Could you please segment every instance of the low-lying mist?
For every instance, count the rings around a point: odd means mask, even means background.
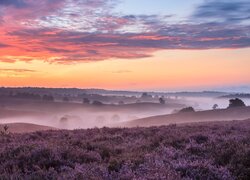
[[[58,103],[28,103],[24,101],[22,104],[9,104],[0,109],[0,123],[28,123],[53,127],[60,129],[82,129],[107,126],[110,127],[120,123],[153,116],[170,114],[179,110],[184,107],[192,106],[197,111],[212,110],[215,103],[221,109],[227,108],[229,103],[228,99],[205,97],[186,97],[179,100],[184,102],[180,105],[167,104],[162,105],[158,103],[139,103],[119,105],[103,105],[101,106],[85,105],[77,103],[68,103],[64,102]],[[250,99],[243,99],[246,105],[250,105]]]

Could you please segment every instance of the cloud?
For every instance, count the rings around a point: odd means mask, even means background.
[[[249,3],[235,0],[229,2],[221,0],[217,1],[212,0],[206,1],[198,7],[190,21],[184,22],[169,23],[168,20],[173,15],[147,15],[143,14],[139,15],[117,13],[112,10],[119,1],[115,0],[98,0],[94,1],[86,0],[46,0],[42,1],[28,0],[12,0],[7,3],[0,0],[0,6],[6,6],[2,11],[2,24],[0,27],[0,38],[4,44],[0,44],[0,48],[5,48],[5,51],[0,51],[0,61],[5,62],[26,61],[39,60],[54,63],[75,63],[81,61],[95,61],[118,58],[129,59],[149,57],[156,51],[160,50],[175,49],[207,49],[230,48],[241,48],[250,47],[250,25],[238,23],[245,22],[248,16]],[[231,23],[233,18],[237,19],[237,25]],[[210,21],[203,20],[212,18]],[[23,4],[23,6],[18,6],[18,4]]]
[[[36,73],[37,71],[29,69],[10,69],[0,68],[0,77],[4,78],[8,77],[6,78],[21,78],[28,77],[34,74],[31,73]]]
[[[2,48],[9,47],[7,46],[9,45],[5,44],[0,43],[0,48]]]
[[[29,69],[8,69],[0,68],[0,72],[8,72],[23,73],[30,73],[37,72],[37,71]]]
[[[112,71],[112,73],[117,74],[131,73],[134,71],[126,70],[119,70],[117,71]]]
[[[229,23],[241,23],[247,21],[249,22],[250,18],[250,2],[245,0],[229,0],[231,1],[225,0],[207,0],[209,1],[205,1],[205,3],[199,6],[194,14],[194,17],[198,19],[214,21]]]
[[[50,29],[25,29],[12,32],[8,34],[13,38],[18,40],[19,44],[15,45],[25,54],[39,54],[37,55],[46,54],[44,60],[54,62],[65,63],[75,61],[93,61],[114,58],[123,58],[128,59],[150,57],[153,51],[168,49],[204,49],[227,48],[241,48],[250,47],[249,27],[234,28],[232,27],[226,28],[225,26],[217,24],[199,24],[197,25],[184,24],[180,25],[173,25],[163,28],[159,31],[146,33],[125,33],[121,34],[105,33],[91,33]]]
[[[0,6],[13,6],[17,8],[23,8],[27,6],[28,4],[23,0],[0,0]]]

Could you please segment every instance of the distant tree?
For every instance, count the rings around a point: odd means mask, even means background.
[[[69,98],[67,97],[63,97],[63,101],[65,102],[69,102]]]
[[[212,108],[213,108],[213,110],[217,109],[219,107],[218,104],[214,104]]]
[[[166,103],[164,98],[163,97],[159,98],[160,105],[161,104],[165,104]]]
[[[115,122],[120,121],[120,116],[116,114],[112,116],[111,119],[111,120]]]
[[[90,104],[90,100],[87,98],[83,98],[83,104]]]
[[[118,104],[120,105],[124,105],[124,102],[123,101],[119,101]]]
[[[42,100],[45,101],[54,101],[54,97],[51,95],[43,95]]]
[[[149,94],[145,92],[143,94],[142,92],[141,98],[152,98],[152,95]]]
[[[63,123],[67,122],[68,120],[69,119],[65,116],[64,116],[60,118],[60,122]]]
[[[15,94],[12,93],[11,95],[8,95],[13,98],[27,99],[34,100],[41,100],[41,99],[40,95],[26,92],[18,92]]]
[[[104,116],[97,116],[96,118],[96,122],[101,124],[105,123],[106,120]]]
[[[94,105],[98,106],[103,105],[103,103],[99,101],[93,101],[92,105]]]
[[[189,112],[195,112],[194,108],[192,107],[187,107],[182,109],[178,112],[180,113]]]
[[[141,98],[145,98],[148,97],[148,93],[144,92],[143,94],[142,92]]]
[[[236,99],[231,99],[229,100],[229,104],[228,108],[241,107],[242,107],[246,106],[244,102],[240,99],[238,98],[234,98]]]

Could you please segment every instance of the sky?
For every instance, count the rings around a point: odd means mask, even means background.
[[[250,0],[194,0],[190,1],[182,0],[60,0],[45,0],[41,1],[29,0],[0,0],[0,86],[66,87],[114,89],[167,91],[220,89],[227,90],[243,87],[244,91],[250,91]]]

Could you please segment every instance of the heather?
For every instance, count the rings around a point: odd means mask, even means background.
[[[235,179],[249,179],[250,175],[250,120],[244,121],[218,122],[163,126],[159,127],[139,128],[109,128],[81,130],[73,130],[45,131],[23,134],[2,134],[0,137],[0,179],[108,179],[204,179],[222,179],[226,180]]]

